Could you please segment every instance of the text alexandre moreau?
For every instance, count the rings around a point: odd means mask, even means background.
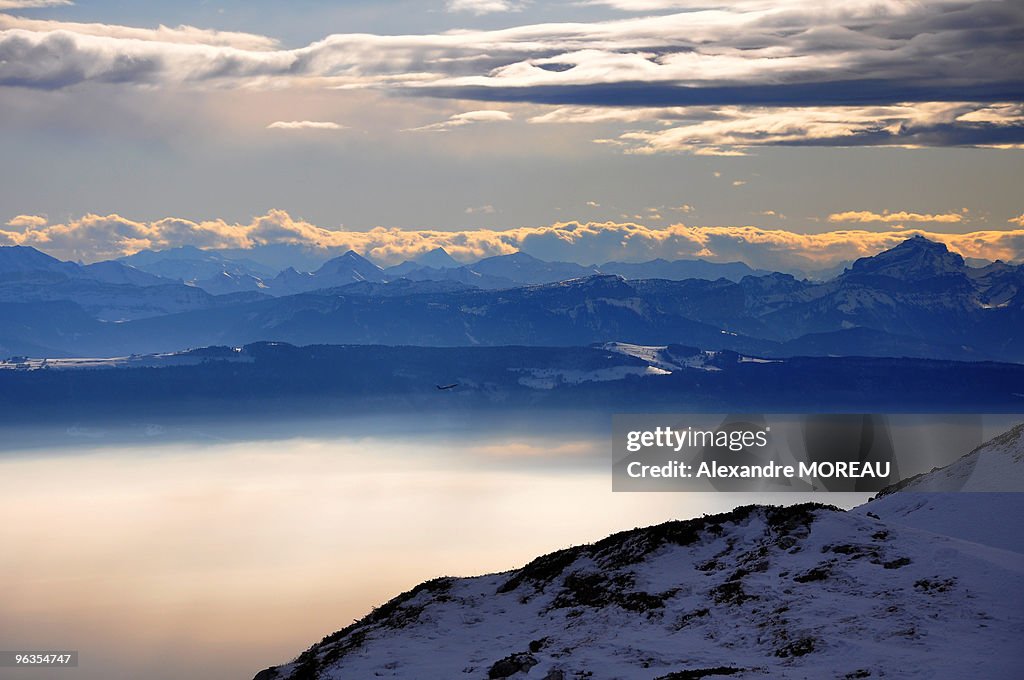
[[[721,462],[715,459],[690,462],[682,460],[670,460],[656,464],[646,463],[642,458],[626,463],[625,474],[632,479],[663,478],[684,479],[718,479],[725,478],[748,479],[762,479],[889,478],[891,470],[891,462],[850,460],[828,461],[795,461],[791,464],[770,461],[756,464]],[[669,449],[678,453],[684,450],[713,450],[717,452],[754,453],[765,450],[771,442],[771,425],[759,429],[705,430],[688,427],[683,429],[661,426],[648,430],[631,430],[626,433],[625,450],[631,454],[640,453],[647,449]]]

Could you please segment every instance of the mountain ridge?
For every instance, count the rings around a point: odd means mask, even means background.
[[[310,273],[288,268],[269,281],[225,277],[219,296],[176,282],[147,286],[102,281],[81,266],[45,258],[40,269],[23,268],[0,276],[0,300],[15,302],[71,300],[98,319],[124,324],[89,327],[50,337],[0,321],[0,335],[16,354],[42,345],[66,353],[174,351],[189,346],[247,343],[270,339],[302,344],[364,343],[450,345],[582,345],[616,340],[644,345],[685,344],[712,350],[729,349],[761,356],[832,355],[901,356],[963,360],[1024,361],[1024,267],[995,263],[975,270],[941,244],[910,238],[896,248],[859,261],[842,275],[826,282],[805,281],[784,273],[729,279],[632,279],[589,271],[554,283],[517,285],[498,275],[511,273],[507,263],[528,278],[552,266],[525,255],[504,259],[487,275],[461,267],[438,277],[389,279],[386,272],[351,250]],[[70,278],[63,270],[70,268],[92,279]],[[299,291],[287,296],[270,296],[275,289]],[[132,270],[125,276],[148,276]],[[3,257],[22,251],[0,251]]]
[[[517,409],[551,411],[584,410],[591,414],[611,414],[641,408],[651,412],[815,413],[825,403],[837,413],[1021,413],[1024,366],[1016,364],[873,358],[791,358],[768,361],[728,351],[707,351],[680,345],[653,347],[616,343],[587,347],[435,347],[352,345],[291,345],[278,342],[260,342],[242,346],[217,346],[180,352],[95,358],[37,359],[19,356],[0,362],[0,421],[11,424],[44,421],[51,425],[83,421],[111,423],[187,419],[272,417],[278,421],[296,416],[337,418],[382,408],[395,415],[436,410],[464,413]],[[0,311],[15,318],[33,311],[0,304]],[[455,383],[459,387],[441,395],[435,386]],[[44,317],[59,326],[60,318],[48,312]]]

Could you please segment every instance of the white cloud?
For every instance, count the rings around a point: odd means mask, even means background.
[[[887,13],[902,13],[912,10],[916,0],[845,0],[835,6],[823,5],[816,6],[806,0],[585,0],[583,4],[612,7],[623,11],[638,12],[673,10],[707,11],[712,10],[723,10],[747,12],[758,12],[771,10],[782,11],[800,11],[809,12],[815,9],[822,13],[864,12],[872,9]],[[937,4],[945,3],[950,4],[956,0],[931,0]]]
[[[629,131],[606,143],[616,144],[629,153],[642,154],[687,152],[702,155],[741,155],[749,148],[766,145],[811,144],[846,146],[865,144],[881,144],[899,146],[944,144],[942,130],[947,130],[958,122],[991,122],[998,114],[999,126],[1024,125],[1024,117],[1020,107],[1010,104],[989,105],[969,102],[925,102],[884,106],[804,107],[696,107],[668,109],[667,115],[656,109],[647,109],[651,119],[669,126],[658,129]],[[956,137],[944,140],[955,143]]]
[[[39,33],[62,31],[75,34],[126,40],[132,40],[189,45],[204,45],[232,47],[243,50],[266,51],[279,49],[278,40],[264,36],[247,33],[204,29],[186,25],[171,27],[160,25],[154,29],[140,28],[98,23],[84,23],[34,19],[18,16],[0,14],[0,31],[19,29]]]
[[[0,10],[39,8],[74,5],[73,0],[0,0]]]
[[[334,122],[324,121],[313,121],[303,120],[301,121],[277,121],[267,125],[267,129],[294,130],[341,130],[346,129],[346,126]]]
[[[476,207],[467,207],[464,212],[467,214],[494,214],[496,211],[493,205],[487,204],[482,206]]]
[[[682,152],[696,155],[731,156],[745,155],[750,148],[767,145],[814,144],[838,146],[868,144],[900,146],[958,144],[955,128],[958,124],[966,124],[962,131],[968,134],[980,124],[997,128],[1024,127],[1024,106],[1014,103],[924,102],[879,106],[790,107],[712,106],[672,107],[576,107],[560,106],[528,118],[530,123],[542,124],[597,123],[617,122],[653,125],[653,129],[633,129],[615,138],[594,140],[599,143],[617,146],[632,154],[678,153]]]
[[[492,13],[521,11],[525,3],[511,0],[450,0],[445,4],[449,12],[468,12],[479,15]]]
[[[404,131],[447,131],[451,129],[477,123],[500,122],[512,120],[511,114],[505,111],[495,110],[477,110],[452,115],[448,120],[413,128],[409,128]]]
[[[1001,126],[1018,125],[1024,121],[1024,104],[1018,103],[1001,103],[975,109],[958,116],[956,120],[962,122],[989,123]]]
[[[40,32],[17,28],[0,31],[0,83],[47,88],[58,88],[88,81],[134,84],[164,84],[211,80],[232,80],[240,82],[284,73],[296,63],[296,57],[288,51],[256,51],[229,46],[116,37],[60,30]]]
[[[512,116],[508,112],[499,110],[476,110],[453,115],[449,120],[456,125],[462,125],[477,122],[498,122],[511,120]]]
[[[17,231],[25,231],[42,228],[48,224],[48,220],[45,216],[35,215],[19,215],[8,221],[6,225]]]
[[[640,122],[667,122],[671,120],[685,119],[692,109],[681,107],[651,107],[583,106],[560,106],[528,118],[528,123],[543,124],[572,123],[570,124],[620,122],[633,123]]]
[[[964,217],[963,213],[939,213],[933,214],[902,211],[877,213],[869,211],[848,211],[830,214],[827,219],[831,222],[850,223],[870,223],[874,222],[883,223],[917,222],[952,223],[961,223]]]

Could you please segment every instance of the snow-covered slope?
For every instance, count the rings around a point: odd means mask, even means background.
[[[889,524],[915,528],[940,536],[959,539],[968,545],[989,546],[1018,553],[1018,560],[1024,559],[1024,493],[900,493],[873,501],[851,511],[868,517],[868,513]]]
[[[1024,488],[1024,423],[983,445],[951,464],[884,489],[869,503],[853,511],[860,514],[877,516],[883,520],[975,543],[1024,553],[1024,493],[1019,492]]]
[[[934,469],[926,474],[916,476],[880,491],[879,498],[898,492],[945,492],[954,491],[977,492],[997,492],[1016,491],[1024,489],[1024,423],[991,440],[947,466]]]
[[[518,570],[472,578],[440,578],[422,584],[313,646],[290,663],[258,673],[256,680],[342,680],[370,678],[449,679],[455,678],[567,680],[576,678],[658,680],[727,676],[738,678],[1018,678],[1024,659],[1024,554],[1010,542],[969,541],[961,527],[984,524],[1009,536],[1020,536],[1023,522],[1016,494],[980,493],[919,494],[895,492],[851,512],[810,504],[782,508],[750,505],[719,515],[617,533],[599,542],[544,555]],[[955,463],[1005,452],[1011,465],[1001,471],[1020,475],[1021,431],[1021,427]],[[951,532],[919,520],[931,513],[956,521]],[[925,475],[915,483],[933,488],[941,484]],[[932,504],[911,509],[901,499],[916,504],[926,495]]]
[[[198,349],[175,352],[109,357],[34,358],[21,356],[0,360],[0,371],[68,370],[130,368],[159,368],[175,366],[195,366],[211,360],[249,363],[254,361],[254,357],[243,347],[208,347]]]
[[[602,349],[637,358],[648,363],[655,372],[647,374],[663,374],[685,369],[695,369],[707,371],[719,371],[730,365],[738,363],[780,363],[781,360],[772,360],[741,355],[734,352],[705,350],[678,345],[649,346],[620,342],[610,342],[599,345]]]

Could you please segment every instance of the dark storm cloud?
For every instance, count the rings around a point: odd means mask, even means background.
[[[678,86],[670,84],[654,84],[638,81],[588,85],[546,85],[527,87],[495,87],[475,86],[453,87],[421,87],[404,93],[418,96],[427,95],[435,97],[487,101],[563,105],[664,107],[724,105],[801,106],[824,105],[872,105],[899,102],[949,102],[958,101],[995,102],[1024,100],[1024,79],[990,82],[954,87],[936,85],[914,86],[899,82],[874,79],[862,79],[837,82],[711,86]]]

